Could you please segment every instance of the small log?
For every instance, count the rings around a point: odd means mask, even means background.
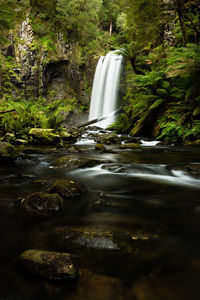
[[[98,118],[85,122],[85,123],[78,126],[77,127],[79,128],[87,126],[91,124],[93,124],[104,120],[113,115],[115,115],[121,112],[122,112],[122,108],[120,106],[120,108],[116,110],[112,113],[109,114],[109,115]]]

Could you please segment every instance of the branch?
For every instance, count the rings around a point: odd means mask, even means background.
[[[1,111],[0,110],[0,114],[3,114],[11,112],[16,111],[16,109],[11,109],[13,110]]]

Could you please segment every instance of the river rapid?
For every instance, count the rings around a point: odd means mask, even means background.
[[[110,300],[114,299],[135,300],[180,300],[199,299],[200,253],[199,235],[200,225],[200,148],[195,148],[172,146],[166,146],[143,140],[140,148],[130,149],[121,149],[116,145],[109,145],[110,152],[102,152],[95,150],[95,142],[90,131],[90,139],[86,133],[75,145],[77,150],[73,153],[66,149],[29,147],[14,164],[7,166],[0,166],[0,264],[1,268],[0,281],[0,300],[34,300],[44,299],[67,300]],[[63,178],[77,181],[87,186],[88,192],[77,198],[72,200],[72,205],[59,216],[48,218],[38,218],[28,216],[17,207],[16,203],[31,193],[42,190],[45,182]],[[41,249],[72,253],[79,275],[75,280],[47,280],[36,275],[31,275],[20,267],[18,258],[20,253],[28,249]],[[96,166],[72,169],[54,167],[53,162],[62,156],[73,155],[79,158],[90,158],[101,161]],[[80,232],[76,239],[70,239],[73,231]]]

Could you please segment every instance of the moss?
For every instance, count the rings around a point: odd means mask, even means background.
[[[48,190],[49,193],[55,193],[60,195],[63,199],[67,199],[71,197],[79,196],[83,193],[87,191],[87,188],[83,185],[80,183],[68,180],[63,179],[59,179],[52,183]]]
[[[33,138],[33,143],[39,144],[50,145],[55,145],[59,143],[60,141],[60,136],[56,134],[55,134],[53,129],[52,129],[34,128],[33,128],[29,131],[29,135]]]
[[[5,161],[10,160],[10,161],[14,160],[18,157],[18,153],[15,147],[9,143],[5,142],[0,142],[0,161],[4,161],[5,159]]]
[[[106,149],[104,145],[98,143],[98,144],[95,145],[95,150],[102,151],[100,152],[105,152]]]
[[[135,143],[128,143],[126,144],[120,145],[120,149],[135,149],[142,148],[139,144]]]
[[[46,278],[53,279],[63,279],[71,277],[76,277],[76,273],[77,273],[73,264],[72,257],[72,255],[68,253],[63,253],[48,251],[33,249],[35,250],[28,250],[22,253],[19,258],[20,262],[21,265],[27,270],[32,273]]]

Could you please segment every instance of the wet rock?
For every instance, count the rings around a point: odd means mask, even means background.
[[[176,170],[188,173],[188,175],[193,176],[196,178],[200,178],[200,164],[198,163],[194,164],[188,164],[186,165],[182,164],[168,165],[166,168],[169,170]]]
[[[136,143],[125,143],[127,144],[120,145],[120,147],[118,148],[123,149],[138,149],[142,147],[138,144]]]
[[[52,183],[50,187],[48,189],[48,193],[55,193],[59,195],[64,199],[69,199],[67,198],[79,196],[84,193],[87,192],[87,188],[82,184],[77,182],[71,181],[64,179],[59,179]]]
[[[198,139],[194,141],[189,141],[185,142],[184,146],[189,147],[200,147],[200,139]]]
[[[58,280],[59,279],[75,278],[77,274],[74,264],[73,265],[72,255],[68,253],[63,253],[40,250],[33,249],[35,250],[28,250],[22,253],[19,258],[20,263],[22,267],[31,273],[50,279]]]
[[[64,226],[62,227],[58,227],[54,229],[54,236],[58,242],[60,246],[69,249],[73,250],[82,249],[93,251],[97,250],[104,251],[114,251],[119,250],[119,248],[117,244],[114,240],[112,233],[108,232],[103,232],[91,227],[68,227]]]
[[[110,164],[104,164],[102,167],[102,169],[104,169],[111,172],[115,172],[115,173],[125,165],[118,163],[112,163]]]
[[[103,161],[94,159],[84,159],[80,161],[79,164],[79,168],[91,168],[96,166],[100,164],[102,164]]]
[[[37,180],[33,180],[31,183],[37,186],[41,186],[39,187],[44,186],[48,186],[50,184],[48,180],[45,180],[39,179]]]
[[[67,151],[71,153],[76,153],[80,152],[78,148],[74,146],[71,146],[67,148]]]
[[[120,144],[122,139],[122,138],[117,135],[118,134],[110,133],[105,133],[107,134],[102,134],[97,136],[96,139],[97,143],[109,145],[112,144]]]
[[[29,135],[33,138],[33,143],[37,144],[46,145],[57,145],[60,141],[61,140],[59,135],[55,133],[53,129],[34,128],[33,128],[29,131]]]
[[[103,161],[94,159],[86,158],[80,158],[76,156],[70,155],[66,156],[63,156],[54,161],[51,165],[54,167],[58,167],[70,169],[85,168],[90,168],[102,163],[102,162]]]
[[[111,149],[106,148],[104,145],[100,144],[96,144],[95,146],[95,150],[100,151],[102,153],[114,153],[116,152]]]
[[[78,168],[79,158],[77,156],[69,155],[67,156],[63,156],[55,160],[51,165],[51,166],[61,168],[74,169]]]
[[[98,143],[98,144],[95,145],[95,150],[102,151],[100,152],[105,152],[106,151],[106,147],[103,145]]]
[[[141,144],[140,138],[136,137],[125,137],[125,144],[133,143],[137,144]]]
[[[97,126],[88,126],[88,128],[87,126],[88,130],[93,131],[98,131],[102,130],[102,128]]]
[[[26,212],[30,213],[31,215],[42,216],[51,216],[59,214],[62,211],[63,207],[63,200],[60,195],[59,195],[55,193],[54,194],[39,192],[29,194],[26,198],[21,200],[22,207],[24,208]]]
[[[63,141],[66,142],[70,142],[68,141],[72,142],[75,142],[77,138],[77,134],[73,133],[73,131],[70,132],[66,130],[64,130],[60,132],[60,136]]]
[[[5,142],[0,142],[0,161],[3,162],[9,162],[9,161],[11,162],[15,160],[18,156],[18,153],[15,147],[9,143]]]

